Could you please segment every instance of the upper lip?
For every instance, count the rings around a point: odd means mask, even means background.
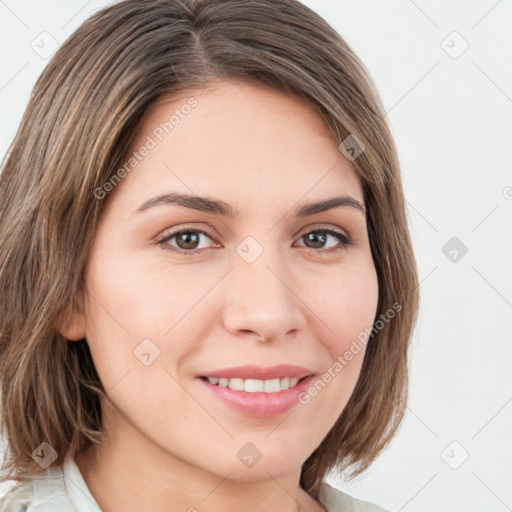
[[[287,377],[294,377],[300,380],[315,373],[310,369],[294,365],[286,364],[281,364],[270,367],[261,367],[254,365],[248,365],[221,369],[202,374],[199,376],[210,378],[216,377],[221,378],[236,378],[247,379],[268,380]]]

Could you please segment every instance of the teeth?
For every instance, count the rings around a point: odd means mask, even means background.
[[[239,391],[243,391],[244,389],[244,383],[243,379],[237,378],[231,378],[233,379],[229,379],[228,387],[233,390]]]
[[[280,379],[279,378],[275,379],[262,381],[263,385],[263,391],[266,393],[273,393],[281,391]]]
[[[240,391],[274,393],[294,387],[298,383],[299,379],[286,377],[267,380],[249,379],[233,378],[229,379],[225,378],[217,378],[208,378],[208,380],[211,384],[218,385],[221,387],[228,387],[233,390]]]

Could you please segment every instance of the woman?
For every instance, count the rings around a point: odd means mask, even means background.
[[[155,0],[148,2],[125,0],[94,14],[61,46],[39,79],[0,175],[0,281],[4,294],[0,318],[3,427],[8,443],[3,479],[18,482],[2,501],[1,510],[190,510],[296,511],[383,510],[330,487],[323,479],[329,471],[363,472],[393,437],[403,415],[407,386],[407,348],[417,313],[417,274],[407,223],[396,150],[371,78],[347,44],[322,18],[295,0]]]

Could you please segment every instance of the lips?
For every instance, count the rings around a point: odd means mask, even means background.
[[[254,365],[248,365],[214,370],[197,376],[200,388],[232,409],[247,416],[262,418],[271,418],[284,413],[298,404],[300,394],[304,393],[315,377],[315,372],[308,368],[289,364],[281,364],[270,367],[262,367]],[[276,379],[283,379],[286,384],[279,390],[275,389],[275,383]],[[220,386],[220,382],[216,383],[217,379],[222,379],[224,385],[228,379],[233,388]],[[253,386],[261,386],[260,381],[264,381],[264,388],[262,393]],[[251,387],[250,391],[245,389],[247,382]],[[244,389],[241,389],[241,384],[244,384]],[[295,382],[294,386],[288,385]]]
[[[229,379],[233,378],[263,380],[281,379],[286,377],[293,378],[300,380],[314,374],[313,370],[304,367],[288,364],[281,364],[270,367],[262,367],[254,365],[248,365],[221,369],[212,371],[198,375],[198,377],[209,378],[225,378]]]
[[[219,400],[223,404],[232,410],[244,415],[256,418],[273,418],[285,413],[299,404],[299,397],[309,388],[316,377],[313,374],[302,378],[294,387],[276,392],[269,393],[265,392],[250,392],[230,389],[229,387],[222,387],[210,383],[206,377],[199,377],[196,379],[200,389],[204,390],[207,394],[215,400]]]

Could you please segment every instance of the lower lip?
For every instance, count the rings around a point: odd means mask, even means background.
[[[298,403],[299,395],[307,390],[314,378],[314,374],[298,382],[298,384],[292,388],[273,393],[236,391],[229,388],[212,384],[208,381],[201,378],[197,378],[200,382],[209,392],[229,405],[236,410],[250,416],[261,418],[268,418],[277,416],[291,409]]]

